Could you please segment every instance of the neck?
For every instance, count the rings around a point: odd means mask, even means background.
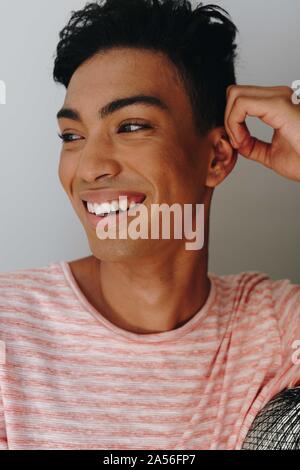
[[[99,293],[101,300],[101,313],[113,323],[119,327],[132,332],[142,334],[163,332],[175,329],[181,326],[191,319],[204,305],[210,292],[210,281],[207,275],[208,261],[207,246],[199,251],[191,251],[181,250],[171,254],[165,251],[164,255],[154,256],[124,263],[113,263],[100,261],[94,257],[97,266]]]

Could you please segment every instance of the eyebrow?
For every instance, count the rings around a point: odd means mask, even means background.
[[[166,103],[159,98],[154,96],[146,95],[136,95],[115,100],[109,103],[99,110],[99,115],[102,119],[125,107],[136,104],[141,104],[149,106],[153,106],[165,111],[170,111],[170,110]],[[77,121],[82,121],[81,117],[79,112],[71,108],[62,108],[57,114],[57,120],[65,118]]]

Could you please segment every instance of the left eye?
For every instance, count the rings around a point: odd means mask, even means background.
[[[148,125],[136,123],[127,123],[121,126],[120,125],[119,131],[122,131],[123,129],[130,128],[137,128],[134,130],[128,132],[126,130],[125,133],[130,133],[145,129],[151,129],[152,127]],[[82,137],[78,135],[70,133],[67,133],[63,134],[58,134],[59,138],[65,143],[69,142],[73,142],[82,139]]]
[[[138,130],[147,129],[151,129],[151,126],[143,124],[135,123],[127,123],[121,126],[120,125],[119,131],[125,128],[131,127],[140,128],[140,129],[133,130],[132,132],[137,132]],[[125,133],[129,133],[128,132],[126,132],[126,130]],[[129,132],[130,134],[131,133],[130,131]]]
[[[76,141],[81,139],[81,137],[75,134],[67,133],[65,134],[59,134],[59,138],[64,142],[71,142]]]

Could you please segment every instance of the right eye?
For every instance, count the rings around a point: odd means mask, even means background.
[[[81,139],[81,136],[79,136],[75,134],[70,133],[66,133],[64,134],[58,134],[59,138],[64,142],[71,142],[76,141]]]

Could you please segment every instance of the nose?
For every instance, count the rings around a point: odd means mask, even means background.
[[[78,177],[87,182],[92,182],[104,177],[113,177],[117,175],[121,172],[121,166],[119,161],[114,156],[112,146],[103,140],[98,138],[96,139],[87,141],[81,153],[77,169],[77,177]]]

